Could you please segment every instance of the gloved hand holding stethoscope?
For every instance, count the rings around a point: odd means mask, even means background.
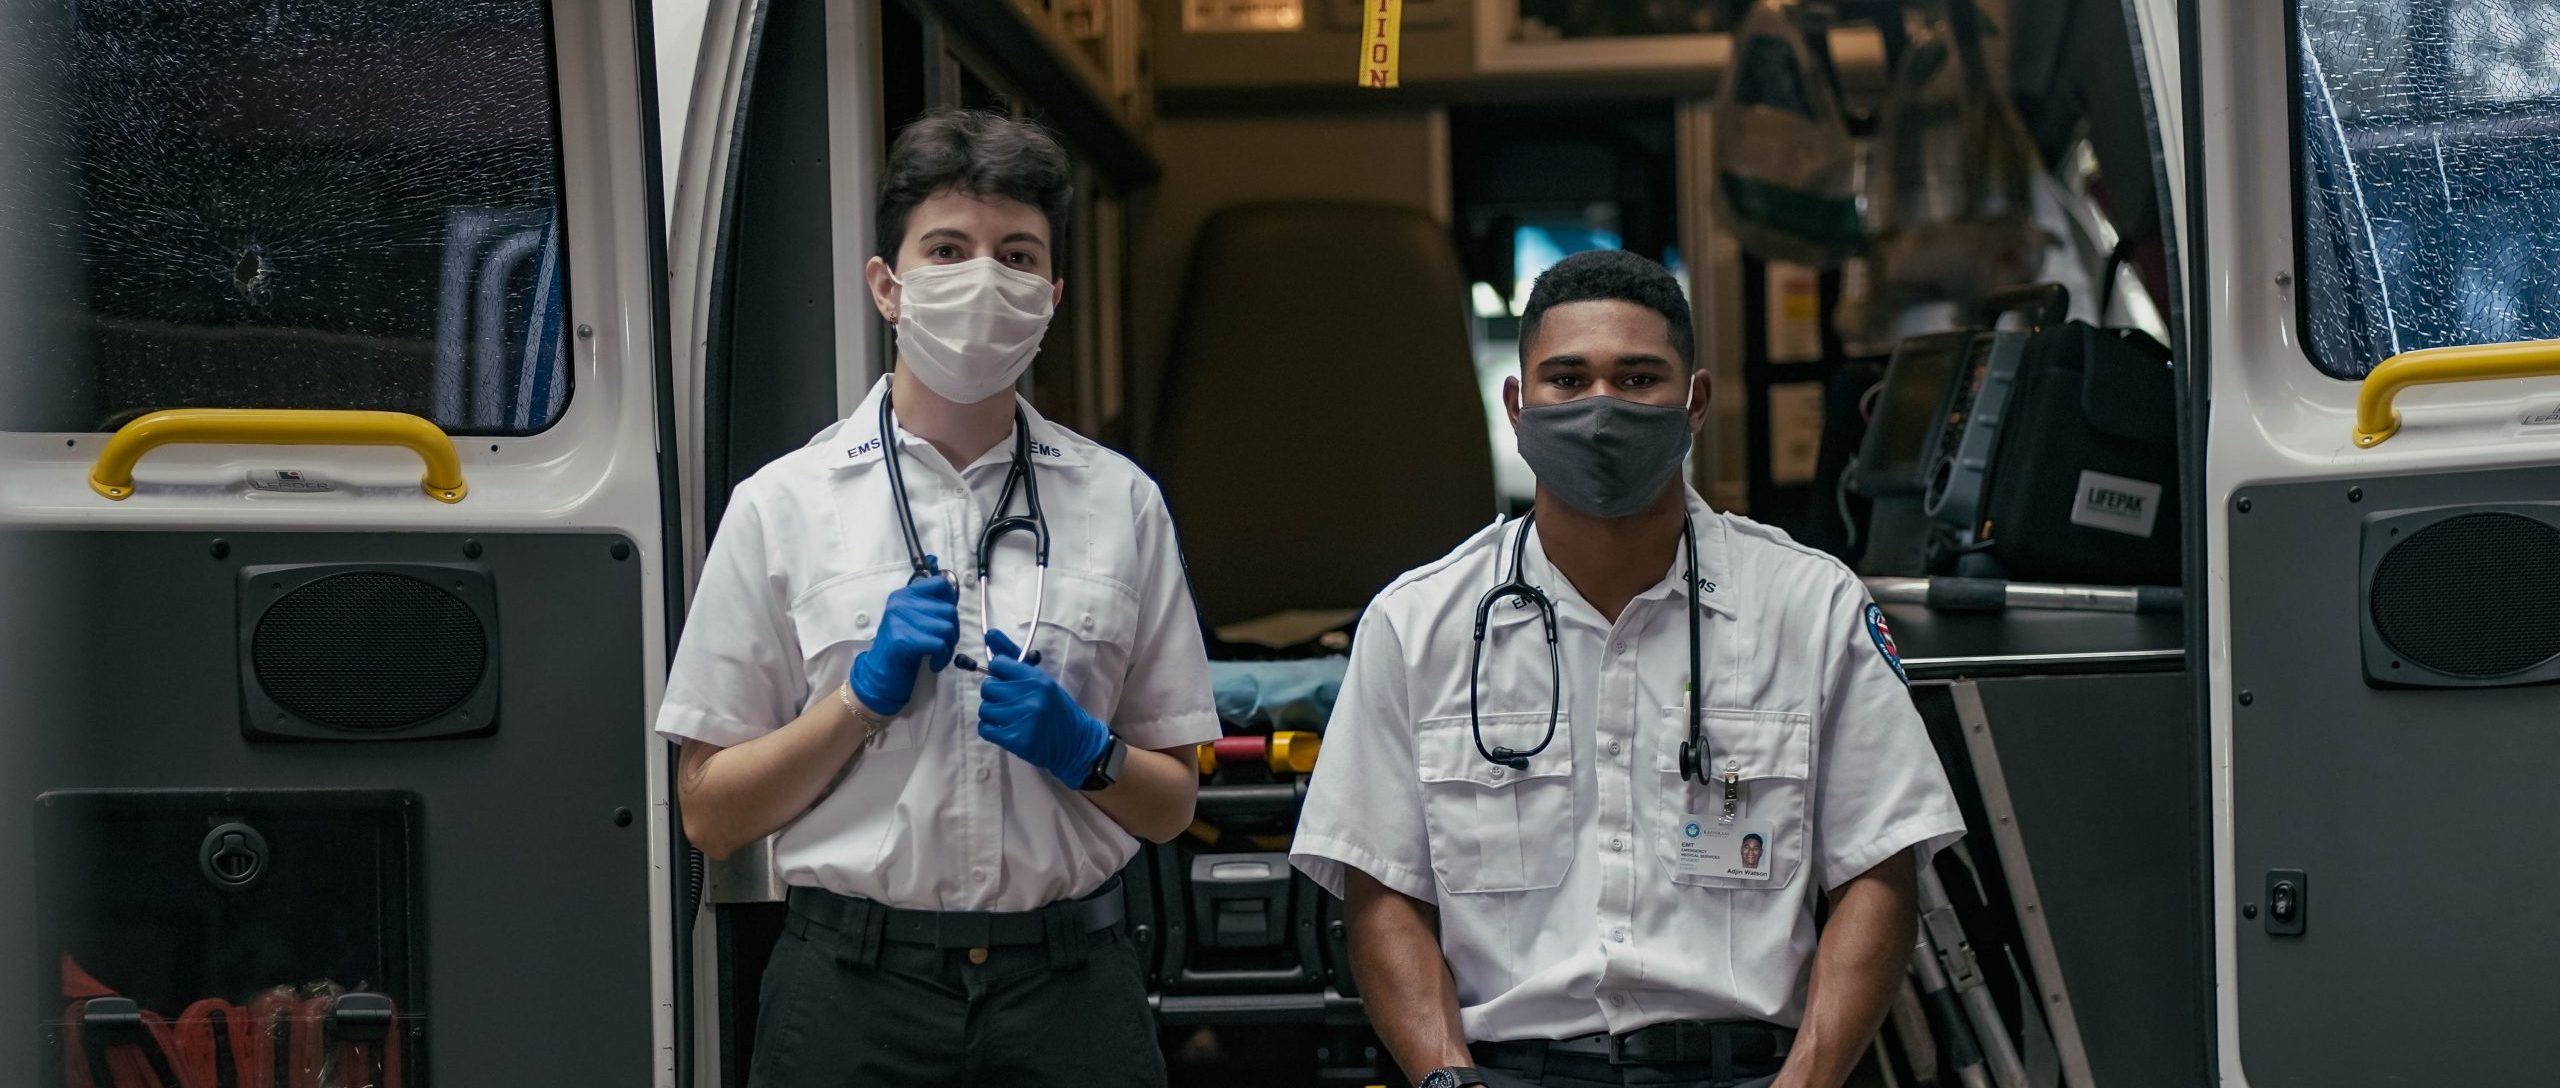
[[[1085,789],[1092,767],[1111,742],[1109,727],[1085,711],[1054,675],[1025,658],[1004,632],[991,630],[986,633],[989,657],[984,666],[987,678],[981,689],[978,734],[984,739],[1045,770],[1070,789]]]
[[[953,580],[938,573],[936,557],[926,555],[924,565],[934,572],[888,595],[878,633],[872,645],[854,659],[848,680],[855,697],[881,718],[895,717],[907,707],[922,668],[938,673],[953,662],[958,641],[957,588]]]
[[[1071,789],[1080,787],[1111,738],[1108,727],[1083,709],[1052,674],[1038,666],[1037,654],[1025,656],[1009,636],[998,630],[986,631],[988,658],[982,665],[957,654],[957,591],[955,581],[938,572],[891,593],[876,641],[855,659],[849,679],[856,698],[884,717],[901,713],[910,700],[921,669],[938,673],[955,662],[985,675],[978,712],[980,736],[1056,777]]]

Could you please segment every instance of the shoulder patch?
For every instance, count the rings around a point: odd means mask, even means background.
[[[1897,677],[1907,686],[1909,682],[1908,674],[1899,656],[1898,649],[1892,637],[1886,617],[1879,605],[1871,602],[1865,606],[1864,620],[1866,628],[1878,651]]]

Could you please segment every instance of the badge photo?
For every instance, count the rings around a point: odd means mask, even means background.
[[[1692,814],[1684,817],[1677,829],[1676,871],[1682,875],[1695,875],[1754,881],[1769,881],[1773,870],[1776,839],[1773,822],[1762,820],[1726,820]]]

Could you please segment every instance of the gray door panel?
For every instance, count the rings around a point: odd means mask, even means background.
[[[425,1009],[426,1083],[446,1085],[643,1085],[651,1079],[650,881],[644,731],[641,564],[626,541],[611,535],[275,534],[184,532],[68,532],[20,535],[12,576],[42,584],[55,602],[49,675],[9,700],[10,736],[42,736],[36,757],[10,773],[0,823],[0,863],[18,872],[37,792],[68,789],[408,790],[418,797]],[[499,728],[487,737],[409,742],[251,742],[242,735],[236,604],[239,568],[265,563],[477,563],[493,575],[498,618]],[[38,1017],[50,1017],[51,950],[39,950]],[[257,940],[212,928],[206,940]],[[42,906],[45,887],[23,892]]]
[[[2417,509],[2548,500],[2560,494],[2560,468],[2240,487],[2230,514],[2234,871],[2242,915],[2230,940],[2238,958],[2237,1000],[2243,1063],[2251,1083],[2343,1085],[2530,1083],[2549,1079],[2548,1059],[2526,1044],[2560,1018],[2560,931],[2549,923],[2560,888],[2560,824],[2550,819],[2554,767],[2560,767],[2560,686],[2390,690],[2366,685],[2361,656],[2362,526],[2368,518]],[[2307,881],[2300,936],[2270,935],[2265,886],[2270,870],[2301,870]]]

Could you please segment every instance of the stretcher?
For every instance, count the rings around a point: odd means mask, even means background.
[[[1198,747],[1196,758],[1202,776],[1214,775],[1221,764],[1261,764],[1276,773],[1306,774],[1314,770],[1322,738],[1314,732],[1282,731],[1266,735],[1226,736]]]

